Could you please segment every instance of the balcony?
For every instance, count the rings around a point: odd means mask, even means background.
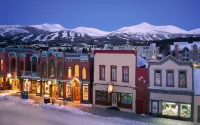
[[[27,71],[22,71],[22,77],[40,77],[40,76],[39,72],[35,72]]]

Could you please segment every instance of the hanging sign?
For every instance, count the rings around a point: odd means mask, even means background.
[[[113,85],[111,83],[108,87],[108,93],[114,92],[113,91]]]

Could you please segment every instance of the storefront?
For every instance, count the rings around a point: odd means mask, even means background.
[[[69,101],[77,101],[81,103],[89,103],[89,84],[85,82],[86,83],[81,83],[81,81],[77,80],[73,81],[71,81],[67,83],[66,84],[66,100]]]
[[[151,109],[152,115],[162,115],[164,117],[175,118],[189,120],[191,119],[191,104],[176,102],[164,101],[160,101],[152,100],[151,103]]]
[[[10,77],[9,82],[12,87],[11,89],[15,91],[20,91],[20,84],[18,79],[16,78],[11,78]]]
[[[135,89],[134,89],[130,87],[122,87],[111,85],[107,85],[95,84],[93,92],[95,93],[93,99],[95,106],[100,107],[111,108],[118,108],[119,110],[131,112],[135,112],[135,102],[136,94]]]

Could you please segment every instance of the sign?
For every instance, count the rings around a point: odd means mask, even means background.
[[[108,93],[114,92],[113,91],[113,85],[110,84],[108,87]]]

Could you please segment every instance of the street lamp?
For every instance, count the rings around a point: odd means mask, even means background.
[[[50,79],[47,83],[48,85],[52,85],[50,84],[52,83]]]
[[[12,73],[8,73],[7,75],[8,79],[8,84],[9,82],[8,89],[10,89],[10,79],[12,75],[10,74]]]

